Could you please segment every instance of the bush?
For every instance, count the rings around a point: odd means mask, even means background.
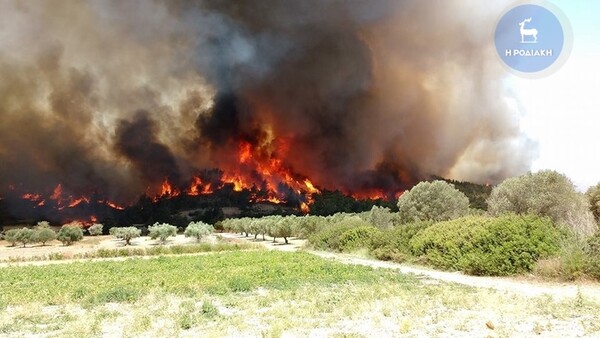
[[[312,246],[320,250],[327,250],[342,251],[348,237],[343,237],[344,233],[354,228],[363,227],[369,227],[371,225],[357,216],[349,216],[341,214],[337,214],[330,217],[331,225],[323,227],[324,228],[312,235],[308,239]]]
[[[64,225],[58,233],[57,239],[62,242],[66,246],[70,245],[74,242],[79,241],[83,238],[83,231],[80,226]]]
[[[586,196],[588,199],[590,209],[593,214],[596,221],[596,222],[600,222],[600,183],[598,183],[598,184],[592,187],[590,187],[586,193]]]
[[[378,229],[374,227],[369,225],[370,226],[361,226],[349,229],[343,232],[339,237],[339,251],[350,251],[362,248],[369,248],[373,237],[380,233]]]
[[[136,238],[141,236],[141,230],[135,227],[114,227],[109,230],[109,234],[117,238],[125,241],[125,245],[129,245],[130,244],[132,239]]]
[[[96,224],[98,223],[91,225],[87,230],[90,235],[93,236],[97,236],[102,235],[104,226],[101,224]]]
[[[159,224],[158,222],[148,228],[149,232],[150,239],[159,239],[161,243],[165,243],[168,237],[172,237],[177,235],[177,227],[166,223]]]
[[[550,217],[555,224],[566,225],[576,233],[583,236],[591,235],[596,230],[596,226],[584,196],[577,192],[575,186],[566,176],[554,171],[546,170],[534,174],[530,173],[517,177],[507,179],[493,189],[488,202],[488,211],[493,215],[500,215],[506,213],[514,213],[522,215],[531,214]]]
[[[547,257],[557,252],[559,248],[560,233],[553,225],[550,219],[531,216],[506,215],[496,218],[481,216],[470,216],[450,221],[441,222],[421,231],[410,240],[410,245],[412,253],[418,256],[423,256],[428,262],[437,267],[447,269],[460,270],[470,274],[481,275],[507,275],[531,271],[538,259]]]
[[[592,256],[596,256],[600,257],[600,231],[597,231],[596,233],[589,238],[587,242],[588,242],[589,251]]]
[[[463,193],[455,189],[453,185],[443,181],[435,181],[431,182],[422,182],[418,184],[409,191],[404,193],[398,200],[399,214],[400,223],[406,223],[418,221],[443,221],[453,219],[467,215],[469,211],[469,200]]]
[[[19,240],[18,239],[19,229],[12,229],[6,231],[3,236],[4,240],[5,240],[10,243],[14,247]]]
[[[35,235],[35,231],[31,229],[25,227],[17,231],[16,237],[17,241],[18,242],[22,243],[23,247],[26,247],[26,244],[35,242],[36,240]]]
[[[38,227],[35,231],[34,235],[36,239],[36,241],[42,243],[42,246],[45,246],[47,242],[51,241],[57,238],[57,236],[56,232],[48,227]]]
[[[418,233],[429,226],[433,225],[433,222],[414,222],[396,226],[396,227],[382,231],[372,238],[370,246],[371,254],[378,259],[385,260],[392,260],[398,262],[402,262],[411,256],[410,240]]]
[[[190,222],[184,232],[185,237],[192,237],[196,238],[197,242],[200,242],[201,238],[214,232],[214,229],[212,225],[199,221],[197,222]]]
[[[394,213],[388,208],[377,206],[373,206],[371,210],[367,214],[366,220],[374,226],[380,229],[385,229],[390,228],[395,225],[398,215],[397,213]]]

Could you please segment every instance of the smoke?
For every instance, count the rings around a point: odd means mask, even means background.
[[[226,171],[239,169],[237,153],[241,140],[252,145],[258,158],[282,160],[281,166],[300,176],[309,178],[318,186],[350,192],[373,188],[394,190],[404,188],[422,178],[435,175],[480,182],[493,182],[529,170],[533,146],[519,131],[518,115],[507,101],[502,71],[494,55],[491,36],[493,25],[504,4],[473,1],[236,1],[0,1],[0,195],[8,195],[10,188],[48,193],[60,182],[67,194],[79,195],[93,193],[127,202],[149,189],[154,190],[166,176],[177,184],[185,181],[197,169],[218,167]]]

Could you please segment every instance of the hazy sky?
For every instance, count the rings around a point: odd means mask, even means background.
[[[578,0],[557,0],[552,2],[564,12],[572,27],[574,40],[572,53],[565,65],[552,75],[542,79],[527,80],[509,74],[508,82],[520,98],[522,118],[522,128],[533,140],[537,141],[539,149],[539,157],[533,164],[532,170],[553,169],[568,175],[581,190],[600,182],[600,24],[597,19],[600,14],[600,1]]]

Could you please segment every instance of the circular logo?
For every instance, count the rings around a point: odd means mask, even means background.
[[[559,19],[562,13],[556,15],[557,9],[550,10],[547,3],[525,3],[513,7],[506,11],[497,24],[495,34],[495,44],[498,55],[511,72],[524,77],[542,77],[557,69],[567,58],[570,51],[570,32],[565,27],[571,28],[565,20]]]

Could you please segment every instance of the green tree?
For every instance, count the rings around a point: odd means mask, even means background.
[[[28,243],[33,243],[36,241],[35,236],[35,230],[31,229],[25,227],[21,229],[20,229],[17,234],[17,241],[21,243],[25,248]]]
[[[397,218],[397,213],[392,213],[389,208],[377,206],[373,206],[371,210],[367,214],[366,220],[374,226],[380,229],[385,229],[394,226],[395,222]]]
[[[590,187],[586,193],[586,197],[588,198],[589,203],[591,212],[592,212],[596,221],[596,222],[600,222],[600,183],[597,184],[597,185]]]
[[[410,191],[404,193],[398,200],[399,216],[400,223],[408,223],[418,221],[443,221],[453,219],[467,215],[469,211],[469,200],[463,193],[455,189],[453,185],[440,180],[431,182],[422,182],[413,187]]]
[[[584,196],[576,191],[575,186],[568,177],[555,171],[545,170],[537,173],[528,173],[524,175],[507,179],[493,189],[488,202],[488,212],[493,215],[500,215],[506,213],[514,213],[522,215],[533,214],[550,217],[555,224],[565,225],[577,234],[583,236],[591,235],[596,230],[596,226]]]
[[[63,225],[58,233],[57,239],[63,243],[66,246],[70,245],[75,242],[83,239],[83,231],[80,226],[67,225]]]
[[[199,221],[195,222],[190,222],[184,232],[185,237],[191,237],[196,238],[197,242],[200,242],[202,237],[210,234],[214,232],[214,229],[212,225]]]
[[[294,236],[297,221],[296,218],[298,217],[291,215],[293,216],[282,217],[276,221],[273,225],[272,235],[274,238],[279,237],[283,237],[285,244],[288,244],[288,238]]]
[[[4,240],[5,240],[10,243],[13,247],[19,242],[18,237],[18,236],[20,229],[10,229],[5,232],[3,236]]]
[[[109,229],[109,234],[117,238],[125,241],[125,245],[130,245],[132,239],[137,238],[141,236],[141,230],[135,227],[114,227]]]
[[[90,235],[93,236],[97,236],[102,235],[103,231],[103,224],[99,224],[98,223],[91,225],[87,230]]]
[[[161,243],[165,243],[168,238],[177,235],[177,227],[167,223],[160,223],[156,222],[156,223],[148,228],[149,232],[150,239],[159,239]]]
[[[47,242],[51,241],[57,238],[57,236],[56,232],[48,227],[37,227],[34,235],[37,241],[38,242],[42,243],[42,246],[45,246]]]

